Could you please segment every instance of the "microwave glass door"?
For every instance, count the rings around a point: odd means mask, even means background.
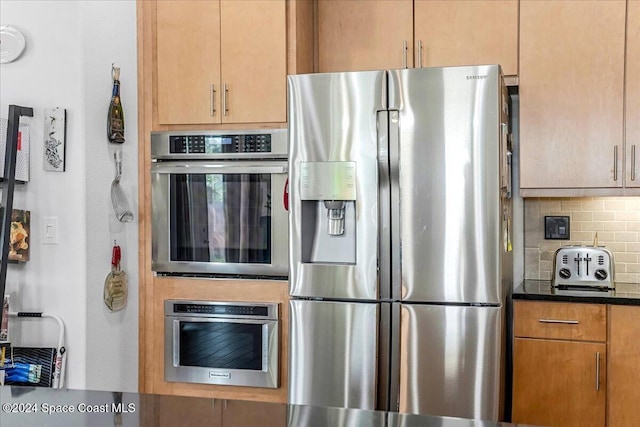
[[[271,204],[272,174],[171,174],[169,182],[170,190],[170,261],[231,263],[271,264]]]
[[[179,365],[220,369],[236,369],[261,371],[265,369],[263,365],[263,349],[268,339],[267,325],[258,323],[254,324],[248,323],[217,322],[179,321]]]

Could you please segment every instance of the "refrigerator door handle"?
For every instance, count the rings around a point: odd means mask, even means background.
[[[400,136],[399,112],[395,110],[389,110],[389,117],[388,128],[389,162],[390,195],[391,235],[391,257],[391,296],[393,300],[398,300],[402,297],[401,280],[401,252],[400,229],[400,190],[399,186]]]
[[[379,219],[378,236],[378,271],[379,293],[381,299],[386,300],[392,298],[391,281],[391,263],[390,258],[392,253],[391,248],[390,226],[391,218],[391,196],[389,174],[389,112],[385,110],[377,112],[378,146],[378,189],[379,193],[378,210]]]

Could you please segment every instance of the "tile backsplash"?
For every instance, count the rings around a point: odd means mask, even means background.
[[[524,198],[524,271],[525,279],[533,279],[550,280],[552,276],[554,252],[562,245],[592,245],[597,234],[598,244],[606,247],[613,252],[615,263],[615,282],[640,283],[640,197],[601,197],[597,198]],[[570,216],[570,240],[544,240],[544,216]]]

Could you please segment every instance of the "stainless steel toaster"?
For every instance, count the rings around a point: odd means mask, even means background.
[[[582,246],[565,246],[558,249],[555,253],[553,271],[553,287],[590,287],[606,289],[614,289],[614,263],[613,254],[606,247]]]

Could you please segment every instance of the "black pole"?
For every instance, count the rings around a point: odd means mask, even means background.
[[[0,207],[1,222],[0,235],[1,256],[0,261],[0,306],[4,307],[4,298],[6,286],[6,280],[10,238],[11,219],[13,207],[13,201],[15,182],[16,160],[18,144],[19,121],[21,116],[33,117],[33,109],[28,107],[23,107],[10,104],[8,112],[8,122],[5,155],[4,171],[3,180],[0,184],[0,188],[2,188],[2,199]],[[3,316],[3,311],[0,307],[0,323]]]

